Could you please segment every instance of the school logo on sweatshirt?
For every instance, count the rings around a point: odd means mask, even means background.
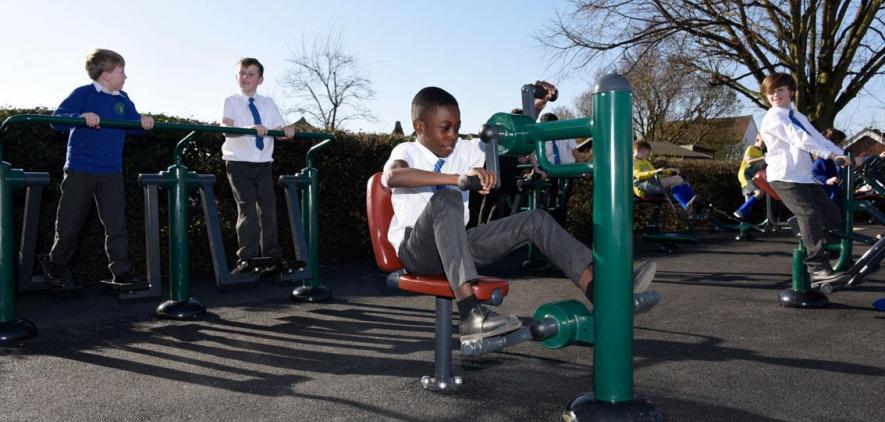
[[[115,104],[115,111],[116,111],[118,115],[123,116],[125,112],[125,107],[124,103],[119,102]]]

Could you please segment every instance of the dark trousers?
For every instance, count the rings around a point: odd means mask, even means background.
[[[236,227],[239,248],[237,252],[238,259],[243,260],[262,256],[276,258],[281,257],[282,253],[278,240],[276,213],[276,198],[273,183],[271,162],[261,163],[226,161],[227,176],[237,205],[238,216]]]
[[[803,243],[807,251],[807,257],[804,262],[809,271],[818,271],[824,268],[829,268],[829,254],[824,248],[826,229],[839,229],[841,225],[841,215],[838,208],[819,185],[795,183],[780,181],[771,181],[770,185],[779,195],[783,203],[797,218]]]
[[[460,193],[446,188],[434,194],[413,227],[406,230],[406,236],[399,248],[399,258],[407,272],[418,274],[436,274],[445,273],[453,290],[458,289],[463,283],[477,278],[476,266],[488,265],[498,260],[531,241],[549,260],[577,285],[583,272],[592,262],[592,251],[565,231],[547,212],[539,210],[521,213],[500,219],[466,230],[464,228],[464,208]]]
[[[122,174],[93,174],[70,171],[65,171],[63,180],[60,187],[61,195],[58,205],[54,241],[50,254],[50,262],[62,265],[67,265],[76,249],[80,231],[90,210],[91,202],[94,198],[100,220],[105,230],[105,251],[109,260],[109,268],[115,276],[132,270],[128,254],[128,242],[125,217],[125,200],[123,178]]]

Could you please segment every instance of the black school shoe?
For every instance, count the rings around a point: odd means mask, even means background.
[[[255,271],[255,269],[250,260],[244,259],[238,261],[235,267],[231,272],[231,274],[240,274],[251,273]]]
[[[69,281],[66,276],[67,269],[65,265],[57,264],[49,262],[45,275],[48,285],[53,289],[66,289],[70,288],[74,285],[73,282]]]
[[[505,334],[519,329],[522,325],[521,321],[514,315],[500,315],[480,305],[472,309],[467,317],[461,320],[459,327],[460,341],[465,342],[473,340]]]

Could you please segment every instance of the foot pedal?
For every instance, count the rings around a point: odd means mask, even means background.
[[[130,292],[144,290],[148,290],[150,287],[150,283],[146,280],[142,280],[134,279],[129,282],[125,283],[119,283],[112,280],[101,280],[99,281],[103,286],[108,287],[121,292]]]
[[[61,293],[76,292],[81,290],[81,287],[75,277],[73,272],[69,266],[65,266],[65,272],[63,280],[59,282],[51,282],[48,275],[50,272],[49,268],[50,264],[49,257],[48,255],[41,255],[38,259],[40,268],[50,290],[54,293]]]

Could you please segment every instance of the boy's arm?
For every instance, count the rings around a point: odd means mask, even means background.
[[[65,117],[83,117],[87,119],[87,124],[91,127],[97,126],[99,121],[98,116],[93,113],[88,113],[84,113],[83,109],[85,105],[85,99],[80,89],[75,89],[63,101],[53,113],[54,116]],[[51,124],[52,128],[59,131],[66,131],[76,127],[69,125]],[[89,114],[89,116],[83,115]]]
[[[410,168],[406,161],[396,159],[390,161],[385,167],[382,178],[382,184],[391,188],[398,187],[420,187],[440,185],[457,185],[458,175],[442,173],[424,170]]]
[[[652,178],[658,171],[653,166],[649,166],[651,169],[644,169],[641,160],[635,160],[634,158],[633,175],[634,180],[639,181],[643,181]]]

